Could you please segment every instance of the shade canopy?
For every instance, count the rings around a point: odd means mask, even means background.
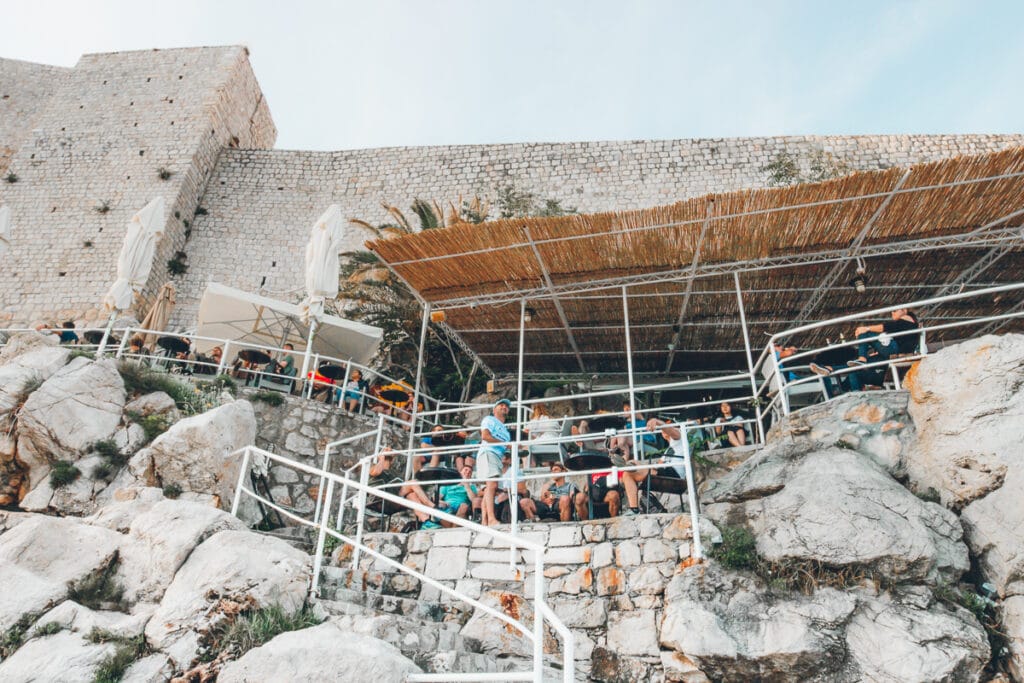
[[[197,336],[231,340],[274,347],[289,343],[301,350],[306,343],[309,327],[303,320],[300,306],[246,292],[217,283],[209,283],[200,302]],[[364,365],[369,363],[376,355],[383,333],[379,328],[329,315],[321,315],[313,346],[313,352],[341,359],[351,359]],[[216,346],[217,342],[196,340],[197,351],[205,353]]]
[[[755,356],[769,334],[858,311],[1019,281],[1024,268],[1024,147],[1000,152],[854,174],[825,182],[711,194],[647,209],[555,217],[510,218],[477,225],[466,224],[366,243],[422,300],[445,313],[447,329],[496,373],[516,373],[521,301],[529,309],[524,348],[524,375],[625,373],[629,357],[635,372],[656,375],[744,369],[747,365],[736,278],[740,281],[749,337]],[[1019,294],[946,303],[925,312],[925,323],[953,322],[1024,306]],[[809,347],[841,332],[823,328],[791,342]],[[867,269],[867,286],[862,293],[850,285],[860,264]],[[939,342],[964,333],[959,327],[934,334]],[[1001,330],[1020,331],[1024,321],[1007,322]],[[626,345],[627,308],[630,344]]]
[[[0,208],[0,255],[4,254],[10,248],[10,208],[5,206]]]
[[[165,217],[164,198],[158,196],[133,216],[129,222],[117,263],[117,278],[103,299],[103,304],[107,311],[124,311],[132,306],[135,293],[141,291],[149,277],[157,244],[164,231]]]
[[[333,203],[314,224],[305,253],[305,284],[307,297],[300,306],[304,320],[319,319],[323,314],[325,300],[337,298],[339,283],[339,254],[343,240],[343,225],[340,207]]]

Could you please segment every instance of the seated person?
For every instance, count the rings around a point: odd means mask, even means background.
[[[534,405],[532,411],[530,420],[524,425],[523,429],[529,436],[529,440],[552,440],[557,439],[560,435],[560,426],[559,421],[550,416],[546,403],[541,402]]]
[[[609,486],[608,479],[610,472],[598,472],[590,475],[590,481],[587,494],[594,503],[607,504],[610,517],[615,517],[619,515],[623,487],[619,478]],[[580,517],[581,521],[588,519],[588,509],[583,509]]]
[[[458,517],[468,519],[471,512],[480,509],[480,499],[477,488],[468,481],[472,476],[472,467],[464,466],[458,471],[463,481],[457,484],[441,485],[440,490],[440,498],[446,507],[448,512]],[[449,527],[454,526],[452,522],[442,521],[442,526]]]
[[[319,371],[310,371],[307,375],[307,379],[312,382],[312,388],[310,396],[313,400],[321,400],[326,403],[330,403],[332,399],[334,390],[334,381],[328,377],[319,373]]]
[[[294,377],[297,373],[293,354],[289,353],[284,353],[276,360],[271,363],[271,373],[288,377]],[[294,351],[294,346],[290,343],[285,343],[283,349],[287,351]]]
[[[350,412],[354,413],[359,410],[363,394],[366,390],[366,383],[363,381],[361,373],[358,369],[352,369],[348,381],[345,386],[340,400],[344,409]]]
[[[368,473],[368,484],[372,487],[379,487],[389,484],[394,484],[402,481],[402,479],[391,474],[390,470],[394,462],[396,455],[392,449],[385,447],[372,463]],[[398,490],[398,496],[431,508],[435,507],[434,503],[426,494],[420,485],[414,484],[403,484]],[[433,529],[440,528],[440,524],[431,519],[429,515],[418,510],[411,510],[423,529]],[[394,493],[393,488],[389,492]]]
[[[917,353],[919,347],[920,337],[911,331],[921,328],[917,316],[909,309],[902,308],[891,311],[891,320],[868,326],[858,326],[855,330],[855,337],[862,342],[857,347],[857,357],[846,364],[850,367],[859,367],[870,363],[883,362],[896,355],[907,355]],[[885,365],[844,374],[851,390],[862,390],[864,386],[881,384],[884,380]],[[827,376],[835,371],[834,366],[811,363],[809,368],[818,375]],[[894,339],[890,336],[902,332],[908,332]]]
[[[697,429],[689,434],[689,444],[684,444],[681,425],[664,420],[653,418],[647,422],[646,430],[651,431],[659,431],[669,444],[669,449],[666,453],[664,462],[671,462],[672,466],[668,468],[662,468],[657,471],[663,476],[673,476],[686,479],[685,458],[686,449],[689,445],[690,453],[698,451],[700,439]]]
[[[609,445],[609,452],[613,454],[620,454],[627,460],[632,459],[632,452],[634,439],[633,433],[612,436]],[[646,425],[646,421],[638,410],[634,415],[629,401],[624,401],[622,406],[626,421],[623,428],[627,430],[643,429]],[[657,439],[656,435],[648,433],[640,435],[638,439],[642,454],[657,450]]]
[[[131,356],[138,356],[148,353],[144,345],[144,336],[136,334],[129,339],[127,351],[126,352]]]
[[[558,474],[552,480],[543,487],[540,493],[540,499],[551,511],[556,511],[561,522],[571,521],[574,507],[580,520],[587,518],[587,502],[586,495],[578,490],[576,486],[565,480],[565,468],[559,461],[551,465],[550,469],[553,474]]]
[[[513,485],[511,465],[511,457],[507,454],[502,458],[504,469],[499,485],[499,494],[495,499],[497,516],[504,522],[508,523],[511,519],[508,501],[511,497]],[[535,522],[539,521],[538,503],[530,497],[530,493],[524,481],[517,481],[515,486],[518,497],[518,504],[521,514],[520,519]],[[499,513],[497,509],[499,504],[503,504]]]
[[[65,321],[62,325],[62,329],[58,332],[55,333],[58,334],[60,344],[76,344],[79,342],[79,338],[75,330],[75,325],[73,321]]]
[[[413,456],[413,470],[414,474],[420,471],[424,466],[433,467],[439,467],[441,463],[441,450],[433,444],[433,436],[444,431],[443,425],[435,425],[431,430],[430,434],[423,437],[421,441],[421,448],[428,449],[428,452]]]
[[[722,402],[719,407],[720,414],[715,421],[715,432],[718,437],[724,437],[726,442],[729,446],[734,447],[745,445],[746,441],[746,433],[742,421],[742,416],[734,414],[730,403],[726,402]]]

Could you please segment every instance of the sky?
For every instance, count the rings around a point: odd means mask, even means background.
[[[1024,23],[1022,0],[794,1],[705,2],[572,0],[335,0],[162,0],[0,0],[0,14],[5,24],[0,57],[72,67],[83,53],[206,45],[245,44],[277,127],[279,149],[334,150],[393,146],[787,135],[936,133],[1018,133],[1024,130],[1024,44],[1018,31]]]

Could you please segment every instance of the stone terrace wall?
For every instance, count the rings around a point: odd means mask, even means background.
[[[273,144],[277,134],[243,47],[228,47],[87,55],[53,87],[52,97],[32,115],[31,132],[10,160],[9,170],[17,174],[18,183],[0,183],[0,203],[12,207],[12,247],[0,269],[0,320],[27,324],[38,318],[96,320],[101,299],[116,275],[116,261],[129,218],[157,195],[164,196],[169,216],[144,296],[151,298],[168,277],[166,262],[185,245],[189,233],[184,222],[190,220],[223,147],[267,148]],[[160,167],[174,174],[165,181],[157,177]],[[107,213],[96,211],[103,201],[111,206]]]
[[[524,144],[375,149],[338,152],[255,151],[229,150],[222,155],[202,202],[209,214],[197,218],[189,251],[191,268],[180,289],[174,323],[187,327],[193,324],[205,284],[212,280],[254,292],[262,286],[273,296],[297,301],[301,296],[304,246],[314,220],[332,203],[339,203],[345,216],[382,223],[386,218],[381,202],[406,210],[415,198],[435,200],[443,204],[478,195],[494,199],[498,188],[509,185],[587,212],[649,207],[707,193],[768,186],[770,174],[765,167],[785,152],[798,159],[805,172],[815,156],[826,152],[856,171],[907,165],[953,156],[977,154],[1024,144],[1024,135],[834,136]],[[346,247],[357,250],[370,235],[351,226]]]
[[[11,158],[29,136],[41,111],[46,105],[50,95],[58,89],[70,73],[69,69],[0,58],[0,175],[6,175]]]
[[[580,667],[588,670],[595,648],[603,648],[645,661],[655,668],[661,665],[658,631],[664,604],[664,591],[671,578],[687,565],[692,552],[692,529],[689,515],[664,514],[597,520],[586,523],[543,523],[522,525],[521,537],[546,546],[545,571],[549,604],[575,635],[576,658]],[[371,548],[475,599],[486,598],[489,592],[511,593],[532,599],[532,553],[514,553],[518,569],[511,567],[508,545],[461,528],[411,533],[377,533],[364,535],[364,542]],[[403,574],[395,574],[382,562],[363,556],[360,569],[385,574],[365,577],[368,584],[390,583],[390,592],[427,601],[454,602],[434,587],[410,581]],[[722,540],[719,533],[707,520],[701,519],[702,543],[707,547]],[[335,552],[335,560],[349,557],[348,547]],[[525,578],[516,580],[515,572],[522,571]]]

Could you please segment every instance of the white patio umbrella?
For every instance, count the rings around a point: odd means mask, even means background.
[[[310,325],[301,377],[305,378],[309,368],[311,348],[318,324],[324,313],[324,304],[326,300],[336,298],[338,294],[339,276],[339,254],[343,239],[343,224],[340,207],[332,203],[313,226],[305,254],[305,281],[307,296],[300,306],[303,321]]]
[[[10,208],[5,206],[0,208],[0,256],[10,249],[10,233],[11,229],[10,222]]]
[[[112,312],[97,352],[97,359],[102,354],[117,314],[131,307],[135,294],[144,287],[149,277],[157,243],[164,232],[165,218],[164,199],[158,196],[132,217],[129,222],[117,265],[117,278],[103,299],[104,308]]]

